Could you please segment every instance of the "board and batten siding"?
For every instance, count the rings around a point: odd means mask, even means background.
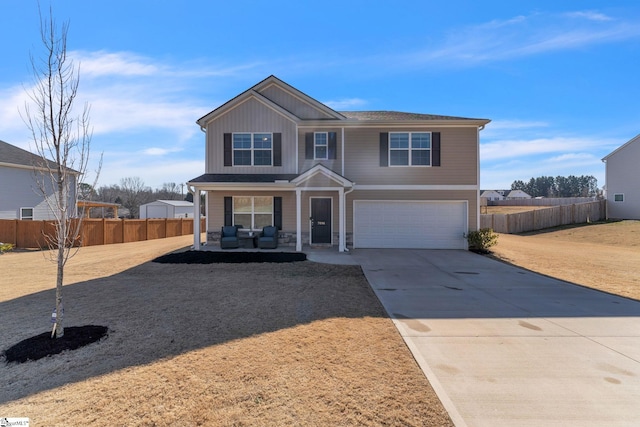
[[[345,177],[361,185],[371,185],[392,183],[399,185],[478,185],[478,176],[477,127],[459,128],[413,128],[409,127],[395,128],[375,128],[345,129]],[[380,134],[388,132],[440,132],[441,138],[441,165],[428,167],[420,166],[380,166]]]
[[[305,120],[322,119],[327,119],[334,118],[322,111],[301,99],[284,90],[276,84],[273,84],[261,90],[260,89],[260,94],[289,111],[298,117]]]
[[[342,143],[343,145],[341,130],[340,128],[319,128],[301,127],[298,133],[298,151],[299,173],[303,173],[317,164],[321,164],[336,173],[342,175]],[[336,135],[336,142],[335,159],[319,160],[311,159],[307,159],[306,153],[307,149],[306,144],[306,136],[309,132],[312,134],[316,132],[334,132]]]
[[[452,191],[436,190],[355,190],[347,195],[346,206],[346,224],[347,232],[353,232],[353,222],[354,200],[417,201],[468,201],[468,218],[469,230],[477,230],[478,226],[477,219],[478,215],[477,206],[477,192],[472,190],[456,190]]]
[[[239,174],[246,173],[267,174],[296,173],[296,124],[289,119],[258,101],[251,98],[207,124],[206,173],[226,173]],[[224,133],[234,133],[236,132],[247,132],[281,133],[282,143],[282,166],[224,166]]]

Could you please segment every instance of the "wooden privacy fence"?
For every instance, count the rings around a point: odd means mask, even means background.
[[[161,219],[90,219],[84,218],[82,222],[78,245],[87,246],[134,242],[193,234],[193,218]],[[55,231],[55,221],[0,220],[0,242],[13,244],[18,248],[48,248],[45,234],[52,235]],[[201,230],[205,230],[205,219],[201,218]]]
[[[480,220],[480,228],[491,228],[496,232],[501,233],[512,234],[538,230],[563,225],[584,223],[593,221],[597,221],[605,219],[606,213],[605,207],[607,201],[602,200],[593,202],[565,205],[533,210],[519,213],[507,214],[482,214]]]

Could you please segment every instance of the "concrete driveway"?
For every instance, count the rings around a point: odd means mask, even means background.
[[[539,275],[464,251],[396,250],[357,249],[347,256],[362,266],[365,275],[438,394],[457,426],[640,426],[640,302],[591,290]]]

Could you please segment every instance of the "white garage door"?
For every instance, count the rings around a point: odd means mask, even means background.
[[[467,201],[354,201],[354,248],[412,248],[435,249],[467,249],[467,244],[463,234],[467,232]]]

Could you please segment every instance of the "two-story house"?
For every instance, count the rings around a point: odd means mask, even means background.
[[[49,168],[55,169],[58,164],[0,140],[0,219],[41,220],[56,219],[51,207],[55,205],[54,191],[55,187],[49,174]],[[75,190],[75,181],[80,173],[69,169],[69,177],[72,181],[70,188]],[[69,195],[69,204],[73,207],[75,216],[75,193]]]
[[[222,225],[242,225],[243,230],[260,231],[264,225],[275,225],[279,230],[279,246],[294,246],[298,252],[306,245],[332,245],[343,251],[348,248],[410,248],[467,249],[465,234],[479,226],[479,133],[490,120],[386,111],[337,112],[277,78],[270,76],[196,121],[206,135],[205,173],[187,183],[195,193],[206,192],[207,245],[217,245]],[[194,197],[194,212],[199,212],[200,197]],[[199,238],[194,238],[195,249],[201,248]],[[199,236],[201,231],[197,227],[193,236]]]

